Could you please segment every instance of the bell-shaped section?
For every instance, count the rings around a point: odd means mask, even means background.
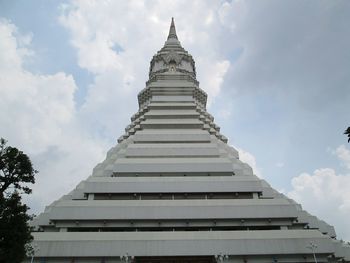
[[[150,81],[155,80],[157,75],[165,75],[169,74],[178,75],[186,75],[192,77],[195,81],[196,75],[195,62],[190,54],[182,47],[180,42],[176,34],[175,24],[173,18],[171,24],[169,31],[169,34],[164,46],[152,59],[150,64],[150,68],[149,75]]]

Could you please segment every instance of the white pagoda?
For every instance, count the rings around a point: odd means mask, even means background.
[[[138,95],[139,111],[131,117],[131,123],[126,128],[117,145],[110,149],[105,160],[94,168],[92,175],[78,185],[75,190],[49,205],[33,222],[35,228],[33,245],[35,253],[33,258],[29,257],[27,261],[54,263],[72,262],[76,263],[149,262],[153,263],[218,262],[350,262],[350,246],[336,239],[334,227],[304,211],[300,205],[272,188],[267,182],[254,175],[250,166],[239,160],[238,151],[227,144],[227,138],[220,133],[220,128],[214,123],[214,119],[206,110],[207,95],[199,86],[196,76],[195,62],[191,55],[180,45],[172,19],[168,38],[164,45],[151,60],[148,80],[145,87]]]

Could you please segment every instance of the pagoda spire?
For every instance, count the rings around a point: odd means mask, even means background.
[[[175,25],[173,16],[172,18],[171,25],[170,24],[169,34],[167,40],[171,39],[175,39],[178,40],[176,33]]]

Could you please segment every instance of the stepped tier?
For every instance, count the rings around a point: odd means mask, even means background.
[[[265,257],[269,255],[278,255],[282,259],[294,262],[302,262],[307,260],[311,262],[310,252],[307,247],[311,241],[317,242],[319,250],[323,251],[322,255],[319,255],[319,262],[327,262],[327,255],[334,253],[337,245],[328,238],[320,233],[316,230],[302,231],[304,230],[269,230],[267,231],[232,231],[202,232],[151,232],[117,233],[106,232],[92,233],[45,233],[35,234],[35,238],[43,249],[49,251],[47,256],[52,257],[60,257],[63,255],[66,257],[113,257],[118,258],[127,251],[132,255],[138,256],[197,255],[215,255],[219,251],[223,250],[237,258],[242,262],[242,256],[252,256],[261,255],[263,259],[269,258],[272,262],[272,257]]]
[[[35,262],[152,262],[156,263],[171,262],[196,262],[200,263],[219,262],[320,262],[350,262],[350,247],[338,240],[333,227],[304,211],[300,205],[272,188],[267,182],[254,175],[250,166],[240,160],[237,150],[230,146],[226,137],[220,133],[220,128],[214,123],[214,119],[206,110],[207,94],[199,88],[194,59],[182,47],[177,38],[174,24],[172,21],[168,38],[163,48],[152,58],[148,80],[145,88],[138,95],[139,109],[133,116],[123,135],[119,137],[118,144],[109,151],[105,160],[94,168],[92,175],[82,182],[71,192],[51,204],[32,222],[34,242],[40,248],[35,253]],[[119,257],[127,254],[134,257]],[[225,257],[214,257],[223,253]]]

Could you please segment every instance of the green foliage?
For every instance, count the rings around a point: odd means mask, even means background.
[[[21,262],[25,258],[26,254],[26,244],[32,240],[31,232],[30,234],[31,229],[28,224],[28,222],[31,218],[27,213],[28,207],[24,204],[21,203],[21,197],[16,191],[10,195],[6,197],[0,197],[0,262],[9,263],[14,263]]]
[[[23,186],[23,183],[34,183],[35,179],[34,177],[37,171],[33,169],[32,164],[28,156],[16,148],[9,146],[6,147],[6,141],[2,137],[0,140],[0,193],[3,197],[5,191],[12,187],[12,190],[22,191],[27,194],[31,193],[31,189],[27,186]]]
[[[15,148],[10,146],[6,146],[6,141],[1,138],[0,141],[0,262],[7,263],[16,263],[22,262],[26,255],[28,244],[32,239],[31,233],[31,229],[28,223],[31,218],[27,213],[29,208],[24,204],[22,204],[21,193],[27,194],[31,193],[31,189],[27,186],[30,182],[32,185],[35,181],[34,175],[38,172],[33,169],[32,163],[27,155]]]
[[[350,141],[350,127],[349,127],[345,130],[344,134],[347,134],[348,138],[348,144]]]

